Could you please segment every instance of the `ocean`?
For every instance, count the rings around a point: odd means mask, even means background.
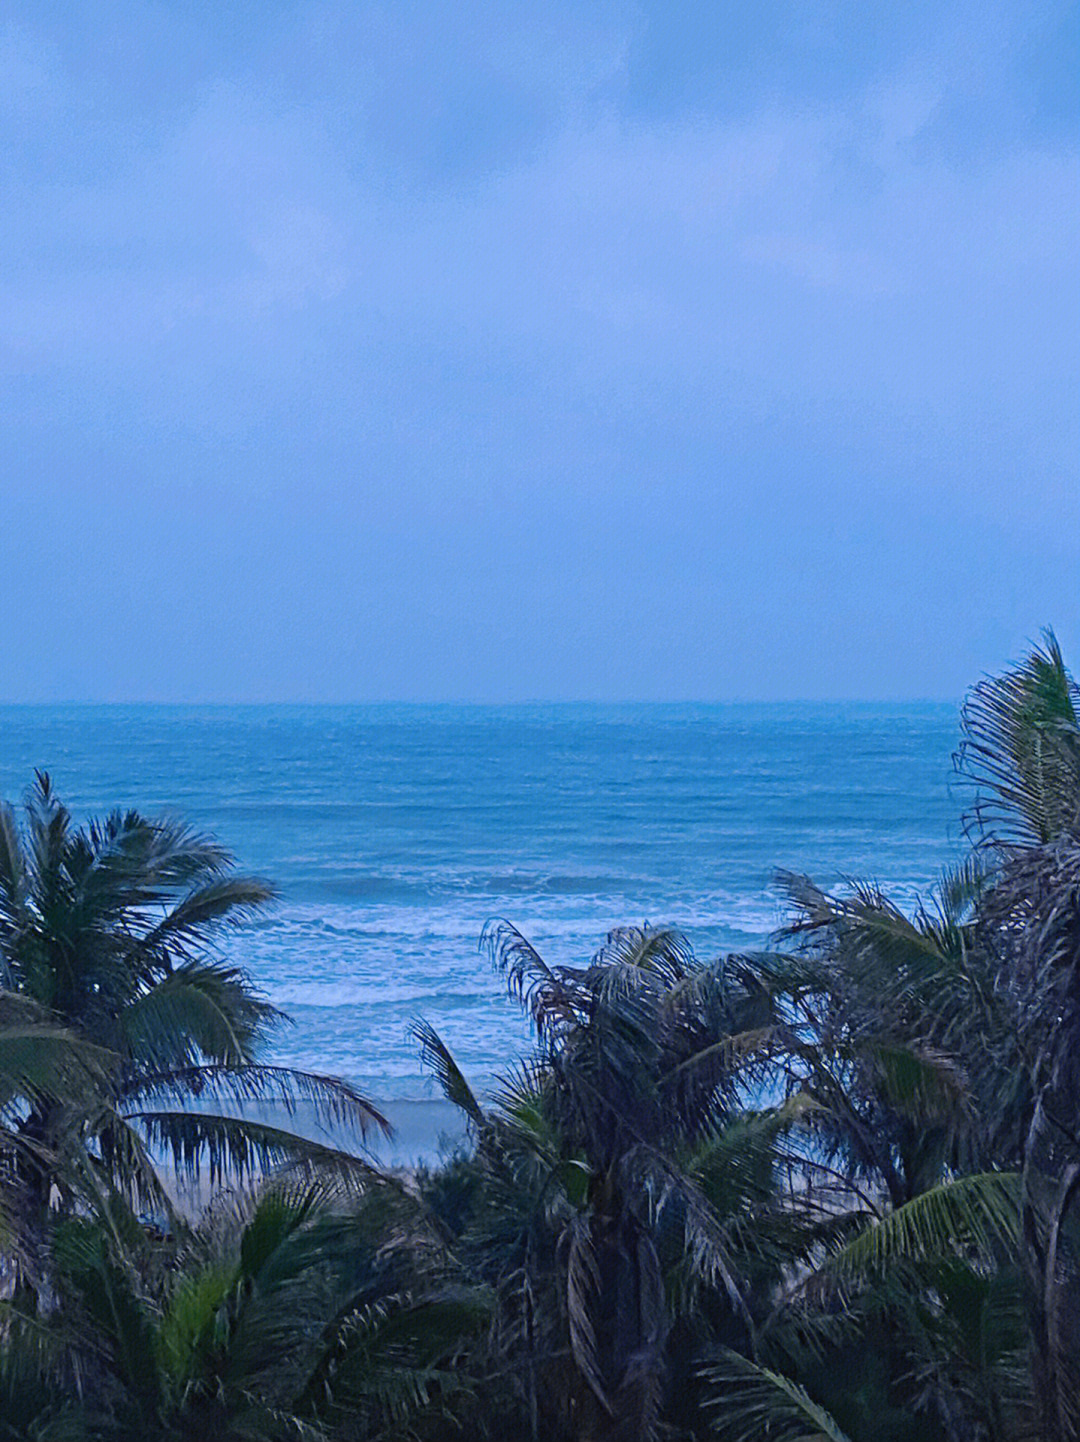
[[[276,1039],[271,1060],[347,1077],[399,1118],[432,1094],[409,1025],[420,1016],[434,1024],[480,1092],[529,1046],[528,1026],[477,946],[482,924],[493,916],[513,921],[552,964],[586,962],[613,926],[629,923],[673,924],[686,932],[699,956],[763,946],[785,915],[772,881],[777,867],[807,872],[823,883],[872,877],[908,906],[961,851],[959,818],[964,802],[951,773],[958,712],[951,704],[420,705],[192,707],[0,706],[0,795],[17,802],[37,767],[46,769],[77,818],[119,806],[176,813],[225,842],[245,869],[277,884],[281,900],[264,918],[233,933],[224,950],[293,1021]]]

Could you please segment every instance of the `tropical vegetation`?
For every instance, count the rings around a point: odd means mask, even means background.
[[[222,928],[268,903],[270,888],[237,875],[221,850],[178,824],[119,814],[77,829],[42,775],[19,824],[10,807],[0,813],[0,1242],[5,1268],[0,1331],[0,1439],[467,1439],[587,1442],[722,1438],[734,1442],[1065,1442],[1080,1435],[1080,694],[1051,635],[1016,668],[974,686],[963,711],[957,774],[970,789],[967,855],[914,910],[867,882],[828,892],[805,876],[781,875],[790,921],[771,950],[701,962],[673,928],[621,927],[580,967],[552,966],[509,921],[489,923],[481,943],[534,1023],[536,1045],[492,1095],[477,1095],[433,1025],[417,1023],[417,1043],[436,1080],[468,1122],[469,1144],[435,1168],[389,1174],[349,1152],[313,1145],[240,1103],[310,1099],[339,1121],[378,1126],[378,1112],[340,1081],[281,1072],[259,1059],[277,1015],[213,949]],[[199,1217],[184,1216],[168,1183],[178,1168],[217,1189]]]

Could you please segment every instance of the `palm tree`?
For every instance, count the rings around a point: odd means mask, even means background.
[[[62,1212],[116,1192],[136,1205],[168,1210],[170,1203],[158,1180],[154,1151],[194,1177],[208,1171],[211,1182],[289,1160],[358,1167],[345,1153],[304,1140],[285,1127],[235,1115],[236,1103],[276,1100],[290,1115],[299,1099],[313,1103],[321,1118],[366,1128],[388,1125],[372,1105],[342,1081],[267,1065],[259,1052],[282,1015],[257,995],[244,973],[217,960],[212,945],[223,929],[254,914],[274,897],[267,882],[239,875],[224,849],[179,822],[117,811],[77,828],[46,774],[38,773],[20,826],[13,808],[0,804],[0,985],[9,1002],[36,1020],[38,1052],[77,1061],[83,1076],[54,1077],[48,1086],[14,1076],[0,1100],[0,1114],[14,1147],[17,1202],[25,1221],[40,1228],[49,1209]]]
[[[840,1300],[848,1328],[871,1307],[884,1306],[913,1363],[907,1385],[911,1404],[936,1414],[945,1437],[963,1442],[969,1437],[1073,1439],[1080,1435],[1080,1205],[1080,694],[1050,633],[1015,669],[975,686],[962,713],[963,744],[956,759],[959,774],[976,789],[966,826],[974,847],[965,865],[944,879],[936,900],[910,917],[873,886],[856,885],[847,896],[829,897],[805,878],[783,878],[797,913],[788,935],[799,943],[799,953],[760,960],[763,981],[775,987],[793,1036],[783,1061],[790,1080],[815,1102],[818,1145],[808,1167],[831,1161],[849,1186],[866,1188],[867,1202],[850,1245],[821,1263],[806,1284]],[[818,1403],[790,1372],[727,1355],[709,1373],[728,1419],[717,1427],[736,1439],[769,1422],[778,1437],[802,1435],[813,1422],[820,1435],[840,1436],[839,1416],[816,1415]],[[776,1314],[774,1333],[782,1360],[784,1329],[813,1330],[803,1287]],[[1027,1336],[1017,1307],[1026,1298]]]
[[[103,1083],[108,1058],[104,1053],[57,1024],[29,998],[0,987],[0,1278],[14,1270],[17,1275],[33,1269],[36,1229],[25,1208],[12,1203],[18,1197],[20,1177],[56,1161],[44,1147],[23,1134],[28,1109],[59,1106],[70,1096],[89,1095]]]
[[[0,1360],[0,1439],[7,1419],[16,1437],[88,1436],[103,1442],[140,1442],[150,1437],[179,1442],[262,1442],[298,1438],[306,1442],[344,1442],[357,1436],[419,1436],[427,1423],[459,1436],[462,1407],[468,1404],[469,1379],[456,1365],[484,1318],[483,1299],[457,1282],[407,1191],[386,1179],[359,1194],[322,1179],[304,1181],[293,1177],[210,1213],[184,1238],[156,1243],[109,1204],[99,1217],[70,1217],[59,1225],[55,1241],[55,1280],[62,1303],[47,1319],[11,1318]]]
[[[987,948],[978,908],[992,875],[977,855],[943,875],[930,901],[908,916],[876,886],[857,882],[846,894],[828,895],[805,877],[781,873],[780,880],[794,908],[794,918],[782,934],[798,951],[746,959],[777,998],[787,1027],[776,1057],[788,1071],[788,1083],[815,1100],[818,1147],[840,1163],[847,1175],[883,1190],[897,1208],[954,1172],[1018,1167],[1032,1097],[1021,1070],[1015,999],[996,987],[997,963]]]
[[[1000,991],[1016,999],[1018,1043],[1033,1101],[1023,1147],[1022,1237],[1036,1387],[1044,1436],[1054,1442],[1080,1437],[1080,1379],[1075,1360],[1080,1351],[1080,883],[1080,689],[1067,670],[1055,637],[1048,631],[1045,644],[1012,671],[976,686],[964,714],[965,743],[959,762],[964,773],[977,789],[972,828],[977,846],[995,859],[999,870],[983,909]]]
[[[735,971],[697,963],[685,938],[671,930],[631,927],[614,930],[587,968],[551,967],[509,922],[486,927],[482,944],[507,973],[511,990],[531,1012],[540,1043],[536,1057],[506,1079],[492,1106],[480,1104],[436,1032],[423,1023],[416,1030],[447,1096],[464,1110],[477,1136],[481,1189],[461,1244],[497,1297],[493,1342],[497,1363],[517,1377],[530,1435],[582,1439],[644,1439],[658,1436],[669,1387],[673,1328],[681,1328],[676,1351],[696,1346],[693,1317],[704,1308],[731,1341],[746,1347],[789,1247],[797,1256],[793,1209],[780,1205],[773,1151],[777,1138],[798,1122],[798,1107],[747,1113],[743,1069],[770,1018],[769,1000]]]

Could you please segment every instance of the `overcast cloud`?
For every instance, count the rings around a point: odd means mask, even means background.
[[[0,120],[4,125],[0,356],[5,393],[0,561],[8,640],[0,651],[0,696],[9,699],[280,700],[953,696],[1051,622],[1080,667],[1080,341],[1076,11],[1068,4],[870,6],[854,3],[557,4],[79,5],[10,5],[0,26]]]

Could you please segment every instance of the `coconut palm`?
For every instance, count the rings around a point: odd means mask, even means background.
[[[784,1152],[796,1152],[802,1182],[831,1212],[834,1234],[819,1233],[819,1251],[789,1249],[790,1265],[769,1318],[756,1330],[754,1351],[726,1346],[703,1370],[718,1435],[739,1439],[760,1435],[767,1422],[778,1437],[906,1439],[915,1435],[964,1442],[973,1437],[1020,1438],[1007,1426],[1030,1411],[1031,1381],[1016,1383],[1025,1336],[1016,1316],[1018,1272],[1015,1246],[1018,1175],[994,1168],[1018,1162],[1016,1117],[1006,1126],[992,1113],[1006,1109],[1016,1062],[1015,1033],[992,991],[993,972],[978,951],[972,911],[954,877],[942,887],[939,904],[907,917],[876,889],[860,886],[831,898],[803,878],[785,879],[798,910],[787,935],[799,943],[797,951],[735,958],[774,999],[774,1023],[761,1039],[777,1085],[804,1104],[802,1125],[785,1136]],[[985,1319],[1002,1318],[993,1340]],[[978,1041],[988,1028],[994,1047]]]
[[[90,1095],[103,1084],[109,1056],[57,1024],[31,998],[0,988],[0,1284],[38,1269],[38,1217],[21,1204],[19,1181],[30,1173],[46,1170],[58,1160],[45,1144],[23,1134],[29,1109],[60,1107],[68,1097]]]
[[[451,1423],[468,1399],[468,1378],[455,1365],[485,1316],[482,1299],[456,1281],[407,1192],[386,1180],[361,1195],[326,1181],[292,1178],[208,1213],[181,1241],[154,1241],[109,1203],[99,1217],[70,1217],[59,1225],[55,1241],[55,1281],[62,1304],[46,1319],[13,1318],[0,1367],[0,1436],[9,1417],[22,1437],[83,1436],[102,1442],[139,1442],[152,1437],[177,1442],[270,1442],[284,1438],[321,1442],[386,1435],[420,1437],[426,1424]]]
[[[1080,688],[1069,674],[1052,632],[1044,645],[1013,670],[976,687],[964,713],[965,743],[959,762],[977,789],[972,828],[976,844],[995,858],[1000,869],[983,909],[999,990],[1015,999],[1019,1048],[1033,1100],[1023,1148],[1022,1236],[1036,1386],[1044,1435],[1053,1442],[1080,1437],[1080,1378],[1074,1361],[1080,1352],[1080,925]]]
[[[855,884],[846,894],[828,895],[805,877],[781,874],[780,881],[795,911],[782,936],[797,943],[797,953],[746,959],[775,995],[787,1025],[776,1058],[786,1066],[788,1082],[816,1101],[817,1151],[840,1165],[848,1177],[882,1189],[897,1208],[954,1172],[1018,1167],[1031,1100],[1018,1049],[1015,999],[997,988],[997,962],[984,944],[978,906],[992,875],[976,857],[945,873],[930,900],[909,916],[875,885]]]
[[[492,1106],[479,1103],[437,1033],[422,1024],[417,1033],[447,1096],[465,1111],[477,1135],[482,1190],[462,1242],[485,1280],[497,1290],[495,1353],[518,1378],[529,1435],[601,1439],[644,1439],[659,1435],[671,1377],[668,1354],[697,1346],[692,1316],[707,1311],[729,1339],[745,1347],[786,1254],[798,1255],[794,1207],[780,1206],[775,1141],[799,1121],[799,1107],[748,1114],[745,1105],[745,1067],[771,1017],[770,1000],[733,970],[698,964],[685,938],[673,930],[632,927],[615,930],[587,968],[550,967],[514,926],[498,921],[487,928],[482,942],[534,1019],[539,1041],[537,1057],[506,1079]]]
[[[776,988],[795,1038],[784,1061],[788,1076],[817,1103],[818,1150],[809,1167],[827,1159],[868,1198],[851,1244],[811,1274],[819,1298],[841,1295],[847,1324],[883,1304],[913,1363],[905,1385],[911,1404],[958,1442],[972,1437],[1074,1439],[1080,1434],[1080,1207],[1080,723],[1080,695],[1051,633],[1016,669],[976,685],[963,711],[959,774],[976,789],[967,823],[974,850],[966,863],[943,882],[936,900],[910,917],[873,886],[858,885],[843,897],[828,896],[803,878],[783,878],[797,914],[787,936],[800,942],[798,955],[761,962],[762,977]],[[739,1438],[768,1419],[779,1437],[815,1427],[821,1435],[841,1435],[840,1412],[814,1419],[825,1378],[838,1370],[814,1366],[809,1390],[794,1371],[725,1356],[709,1373],[725,1411],[717,1429]],[[775,1335],[809,1326],[803,1288],[777,1313]],[[1027,1335],[1016,1304],[1026,1296]]]
[[[236,1103],[276,1101],[289,1113],[300,1099],[312,1102],[320,1116],[365,1128],[387,1125],[371,1104],[343,1082],[268,1065],[259,1056],[269,1034],[284,1018],[255,992],[243,972],[218,960],[212,946],[223,929],[256,913],[274,897],[267,882],[239,875],[224,849],[178,821],[119,811],[77,827],[44,773],[38,773],[20,824],[12,807],[0,804],[0,982],[10,1003],[34,1018],[36,1055],[81,1065],[82,1075],[54,1076],[48,1086],[14,1076],[0,1100],[0,1114],[15,1148],[14,1203],[29,1222],[116,1191],[137,1205],[168,1208],[154,1162],[155,1153],[195,1176],[206,1170],[212,1180],[297,1158],[350,1165],[344,1155],[304,1140],[283,1126],[236,1115]]]

